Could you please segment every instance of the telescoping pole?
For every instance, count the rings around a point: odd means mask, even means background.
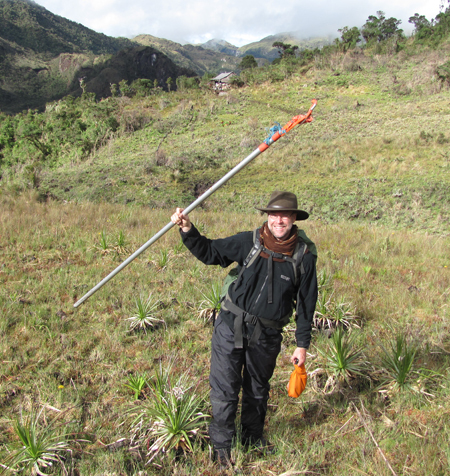
[[[272,136],[267,139],[256,149],[248,156],[206,191],[183,211],[183,214],[187,215],[247,165],[255,158],[267,149],[271,145],[297,125],[312,121],[312,112],[318,101],[314,99],[310,108],[305,115],[294,116],[283,128],[278,127]],[[116,268],[73,305],[76,308],[85,301],[93,294],[129,264],[144,251],[171,229],[175,224],[170,222]]]

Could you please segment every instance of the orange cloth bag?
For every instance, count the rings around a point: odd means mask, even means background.
[[[304,390],[306,386],[307,380],[307,375],[304,363],[300,366],[294,365],[295,368],[290,377],[290,379],[287,387],[289,396],[294,398],[298,398]]]

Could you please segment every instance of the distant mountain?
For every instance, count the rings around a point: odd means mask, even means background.
[[[241,60],[234,54],[230,54],[213,48],[209,48],[204,45],[182,45],[178,43],[148,35],[140,35],[132,39],[132,41],[155,48],[167,55],[173,61],[178,65],[196,71],[198,75],[202,75],[206,72],[217,74],[221,72],[236,70],[237,67]],[[230,47],[237,49],[231,45]]]
[[[299,50],[320,48],[332,42],[331,38],[325,37],[320,37],[308,39],[300,39],[301,32],[294,32],[290,33],[282,33],[268,36],[259,41],[248,44],[243,46],[238,49],[239,56],[252,55],[256,58],[262,58],[271,61],[279,57],[278,49],[272,46],[274,42],[280,41],[289,44],[298,46]]]
[[[68,94],[81,95],[79,79],[84,78],[87,92],[94,92],[99,98],[110,95],[110,83],[117,83],[123,79],[130,81],[140,78],[157,80],[159,85],[165,87],[167,78],[171,77],[174,81],[180,75],[194,76],[197,72],[177,65],[161,52],[124,38],[112,38],[89,29],[79,24],[55,15],[30,0],[0,0],[0,111],[12,113],[31,108],[42,108],[46,102],[60,98]]]
[[[300,32],[282,33],[266,37],[259,41],[241,47],[237,47],[224,40],[214,39],[200,45],[181,44],[145,34],[133,38],[134,42],[153,47],[164,53],[178,65],[187,68],[193,69],[197,74],[202,75],[206,72],[217,74],[221,72],[238,70],[239,65],[244,55],[253,55],[258,61],[259,65],[279,57],[278,49],[271,46],[274,42],[279,41],[299,46],[299,50],[319,48],[332,42],[329,37],[320,37],[309,39],[299,39]]]
[[[213,39],[201,45],[203,48],[219,52],[220,53],[224,53],[233,56],[239,56],[239,48],[231,44],[224,40]]]

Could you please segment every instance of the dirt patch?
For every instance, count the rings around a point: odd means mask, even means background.
[[[213,184],[213,182],[200,182],[194,185],[194,195],[197,199],[199,197],[210,188]]]

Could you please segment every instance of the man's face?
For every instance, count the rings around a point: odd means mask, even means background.
[[[284,212],[270,212],[268,215],[268,225],[269,229],[275,238],[282,240],[286,239],[289,235],[292,227],[295,221],[296,216],[296,212]]]

